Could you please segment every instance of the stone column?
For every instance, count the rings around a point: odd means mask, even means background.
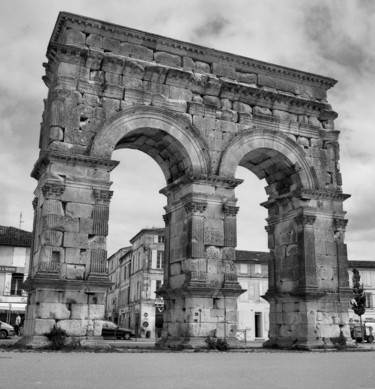
[[[341,332],[347,339],[347,345],[352,346],[348,326],[348,310],[349,298],[348,289],[346,248],[343,242],[345,222],[343,218],[342,201],[349,196],[321,191],[308,190],[271,200],[266,203],[270,216],[268,220],[269,244],[271,248],[270,287],[265,296],[270,303],[270,327],[269,340],[263,346],[268,347],[290,347],[307,349],[326,346],[333,347]]]
[[[104,296],[109,283],[106,267],[107,252],[106,247],[106,236],[108,232],[109,203],[111,197],[109,173],[119,163],[85,156],[68,155],[55,152],[43,152],[31,175],[39,181],[35,194],[35,208],[34,239],[30,264],[29,276],[24,285],[29,294],[25,330],[26,342],[35,346],[45,344],[47,339],[42,335],[56,325],[65,330],[70,337],[75,337],[86,343],[101,341],[101,322],[104,318]]]
[[[164,329],[162,338],[158,345],[160,347],[198,347],[205,346],[204,340],[208,336],[217,336],[226,339],[233,344],[236,342],[237,298],[243,291],[238,283],[234,262],[236,239],[236,216],[238,209],[235,205],[234,188],[240,181],[234,180],[227,182],[215,176],[215,182],[209,177],[189,174],[161,191],[168,196],[168,204],[166,208],[168,219],[166,242],[167,251],[166,270],[167,275],[163,286],[157,293],[165,299],[167,309],[164,312]]]

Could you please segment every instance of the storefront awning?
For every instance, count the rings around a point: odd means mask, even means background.
[[[26,304],[16,303],[0,303],[0,312],[5,312],[10,311],[14,313],[23,313],[25,312]]]

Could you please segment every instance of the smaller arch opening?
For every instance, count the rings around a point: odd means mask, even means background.
[[[250,170],[260,179],[265,179],[268,185],[265,189],[269,197],[274,197],[288,193],[302,186],[301,180],[295,165],[283,154],[276,150],[265,148],[257,148],[244,155],[242,159],[240,160],[239,165]]]
[[[145,128],[140,128],[129,133],[120,140],[115,147],[115,150],[124,148],[131,149],[135,149],[145,153],[155,160],[163,171],[167,184],[168,184],[179,178],[192,168],[192,165],[188,154],[180,142],[164,131],[159,129]]]

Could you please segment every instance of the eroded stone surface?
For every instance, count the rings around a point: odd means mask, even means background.
[[[236,333],[236,298],[242,293],[234,268],[237,212],[235,190],[241,181],[235,179],[236,167],[243,166],[265,181],[268,200],[262,204],[268,209],[267,232],[271,256],[269,289],[265,296],[270,303],[270,346],[321,346],[323,338],[337,336],[340,327],[348,336],[346,315],[348,279],[338,275],[346,273],[347,257],[344,239],[346,221],[342,203],[348,196],[343,194],[339,158],[338,132],[334,131],[335,113],[327,102],[327,90],[336,83],[332,79],[192,45],[118,26],[109,36],[112,26],[80,16],[61,13],[48,49],[45,82],[50,92],[46,101],[41,132],[41,155],[31,175],[40,182],[36,190],[34,253],[28,286],[31,302],[27,320],[27,335],[39,334],[56,321],[48,317],[63,316],[59,324],[75,336],[100,335],[100,320],[104,314],[104,293],[109,284],[106,273],[106,241],[111,193],[110,171],[118,164],[111,160],[113,150],[118,145],[137,149],[151,156],[162,169],[166,182],[162,193],[166,195],[166,273],[164,285],[160,292],[167,304],[162,345],[194,342],[201,344],[207,335],[226,336],[233,340]]]

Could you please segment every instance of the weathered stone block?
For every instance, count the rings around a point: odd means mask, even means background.
[[[120,41],[116,39],[112,39],[107,37],[103,37],[103,46],[102,46],[105,51],[118,52],[120,51]]]
[[[133,77],[125,76],[123,76],[123,79],[122,83],[125,89],[127,88],[132,89],[137,89],[142,90],[143,88],[143,83],[141,79]]]
[[[254,106],[256,107],[253,107],[253,112],[254,114],[265,115],[272,115],[271,109],[258,106]]]
[[[53,214],[49,214],[43,217],[43,229],[48,230],[56,230],[66,232],[78,232],[79,230],[79,220],[71,217],[65,216],[61,216]]]
[[[62,246],[63,232],[52,230],[47,230],[42,232],[40,236],[40,241],[42,245],[53,246]]]
[[[211,218],[206,218],[205,220],[204,235],[204,241],[205,245],[222,246],[224,245],[224,229],[223,220]]]
[[[216,107],[218,109],[222,108],[221,107],[221,101],[219,97],[215,96],[203,96],[203,103],[209,105]]]
[[[235,79],[236,77],[236,72],[234,68],[229,66],[222,65],[217,63],[213,63],[212,66],[212,72],[217,75],[219,76],[226,77],[231,79]]]
[[[69,309],[67,308],[66,304],[61,303],[41,302],[36,307],[36,317],[40,319],[58,319],[56,320],[66,319],[70,318],[71,313]]]
[[[55,324],[55,320],[51,319],[43,319],[35,318],[35,324],[34,335],[45,335],[45,333],[49,332]]]
[[[87,335],[88,324],[89,324],[87,320],[61,320],[57,322],[57,327],[58,327],[66,331],[68,336],[83,336]]]
[[[85,265],[73,264],[67,264],[66,266],[66,270],[65,275],[66,279],[75,280],[81,280],[85,279],[85,272],[86,268]]]
[[[90,47],[99,48],[99,49],[102,48],[103,44],[103,39],[101,36],[94,34],[89,34],[86,39],[86,45]]]
[[[71,319],[88,320],[103,320],[104,318],[105,310],[103,305],[93,304],[87,305],[89,304],[72,304],[71,307]]]
[[[88,248],[89,248],[88,236],[87,234],[77,233],[65,232],[64,235],[64,247]]]
[[[80,31],[73,29],[67,29],[66,33],[65,34],[65,43],[68,45],[84,46],[86,42],[86,37],[84,33]]]
[[[164,52],[155,52],[154,55],[154,60],[158,63],[159,63],[170,66],[181,67],[182,63],[181,57],[179,56]]]
[[[132,44],[133,43],[122,42],[120,45],[120,54],[148,61],[151,61],[153,58],[153,50],[151,50],[143,46]]]
[[[236,72],[236,77],[239,82],[250,84],[257,84],[257,75],[252,73],[250,73]]]
[[[43,216],[48,215],[54,215],[63,216],[64,212],[61,201],[57,200],[47,199],[45,199],[42,206],[42,214]]]
[[[69,202],[66,206],[66,210],[65,212],[66,216],[73,218],[91,218],[93,210],[93,205],[89,204],[78,203]]]
[[[170,86],[170,98],[176,100],[182,100],[191,101],[193,96],[192,92],[188,89],[181,88],[173,86]]]
[[[93,228],[94,221],[90,218],[80,218],[80,223],[79,232],[81,233],[88,234],[92,234],[94,233]]]
[[[102,63],[102,70],[105,72],[113,73],[115,74],[122,75],[124,67],[125,62],[123,58],[113,55],[108,54],[103,58]]]
[[[128,76],[134,78],[143,79],[145,72],[144,66],[138,62],[130,59],[126,59],[125,62],[123,70],[123,75]]]

